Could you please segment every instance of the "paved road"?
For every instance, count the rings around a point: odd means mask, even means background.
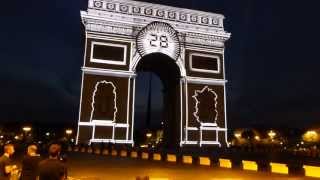
[[[269,180],[284,180],[288,179],[292,180],[309,179],[313,178],[293,177],[261,172],[254,172],[238,170],[234,170],[211,167],[204,167],[193,165],[177,165],[172,163],[151,161],[138,159],[122,158],[98,155],[93,155],[77,153],[75,154],[69,154],[68,162],[69,174],[71,180],[135,180],[137,176],[148,176],[152,179],[157,180],[216,180],[258,180],[262,179]]]

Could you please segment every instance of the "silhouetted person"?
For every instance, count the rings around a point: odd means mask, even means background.
[[[27,149],[27,154],[24,158],[22,162],[22,169],[21,176],[21,180],[36,180],[38,175],[39,175],[38,168],[39,163],[41,159],[39,154],[37,154],[37,146],[35,145],[29,145]]]
[[[4,147],[4,153],[0,158],[0,180],[9,180],[11,175],[15,173],[17,173],[17,166],[12,164],[12,162],[10,158],[14,153],[15,152],[13,144],[6,144]]]
[[[39,163],[39,180],[65,180],[67,179],[66,174],[67,174],[67,170],[65,165],[61,160],[60,162],[59,157],[61,150],[61,146],[57,144],[51,144],[49,148],[49,158],[44,160]]]

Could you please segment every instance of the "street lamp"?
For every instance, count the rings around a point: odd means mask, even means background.
[[[26,133],[27,133],[31,131],[33,129],[29,126],[25,126],[21,129]]]
[[[68,136],[72,134],[73,132],[73,130],[71,129],[67,129],[65,132]]]
[[[17,134],[14,138],[15,140],[19,140],[19,136]]]
[[[276,133],[272,130],[271,129],[268,133],[268,135],[272,140],[276,135]]]
[[[241,136],[241,132],[235,132],[234,135],[238,140]]]
[[[319,135],[316,131],[312,130],[310,130],[306,132],[303,136],[303,140],[307,142],[315,142],[319,141]]]
[[[152,137],[152,133],[147,133],[146,136],[147,138],[151,138]]]

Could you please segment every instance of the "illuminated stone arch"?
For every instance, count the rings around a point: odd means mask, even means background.
[[[227,145],[226,91],[226,84],[224,62],[225,43],[232,35],[225,31],[223,24],[224,16],[220,14],[180,8],[129,0],[88,0],[88,9],[81,12],[82,22],[85,28],[85,51],[82,72],[82,79],[77,136],[76,143],[104,143],[129,144],[134,145],[134,138],[133,128],[135,124],[135,98],[137,67],[144,57],[157,53],[169,56],[174,63],[180,71],[177,81],[177,103],[172,110],[179,113],[179,117],[175,117],[179,122],[179,134],[174,134],[179,141],[178,146]],[[99,90],[99,86],[111,88],[107,94],[114,97],[114,101],[108,105],[105,117],[94,112],[94,107],[104,108],[95,98],[104,97]],[[200,98],[204,92],[209,94],[210,100],[208,105],[213,109],[208,117],[203,118],[201,104],[204,98]],[[216,136],[206,136],[207,133],[216,134]],[[210,104],[213,100],[217,103]],[[201,119],[212,119],[207,121]],[[113,114],[109,113],[113,110]]]

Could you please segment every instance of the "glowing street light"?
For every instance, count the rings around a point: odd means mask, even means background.
[[[268,135],[272,140],[276,135],[276,133],[272,130],[271,129],[268,133]]]
[[[254,137],[256,141],[260,141],[260,136],[257,135]]]
[[[315,142],[319,141],[320,138],[318,133],[317,132],[313,130],[311,130],[307,131],[304,135],[303,133],[303,140],[307,142]]]
[[[74,132],[73,131],[72,129],[68,129],[64,132],[68,135],[70,135]]]
[[[33,129],[29,126],[25,126],[21,129],[26,133],[27,133],[31,131]]]
[[[147,133],[146,136],[147,138],[151,138],[152,137],[152,133]]]
[[[241,132],[235,132],[234,135],[238,140],[241,136]]]

